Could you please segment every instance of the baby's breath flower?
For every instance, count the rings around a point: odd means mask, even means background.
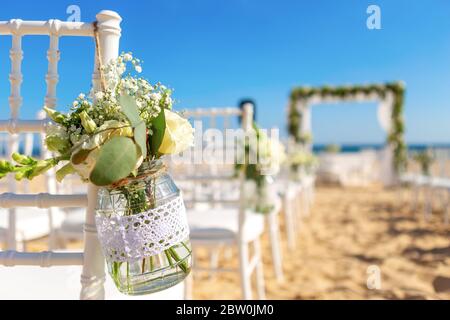
[[[104,97],[104,93],[105,92],[99,91],[95,93],[95,98],[99,100],[102,100]]]
[[[123,60],[127,62],[132,60],[132,55],[129,51],[129,53],[125,53],[123,56]]]

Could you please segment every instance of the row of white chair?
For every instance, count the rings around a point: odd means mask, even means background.
[[[450,178],[430,176],[427,175],[407,173],[400,176],[400,182],[405,186],[409,186],[413,189],[413,193],[411,201],[411,207],[413,211],[416,211],[420,196],[420,192],[423,191],[424,197],[424,216],[426,220],[430,219],[432,213],[433,201],[436,194],[440,194],[443,206],[444,216],[444,224],[449,224],[450,187]]]

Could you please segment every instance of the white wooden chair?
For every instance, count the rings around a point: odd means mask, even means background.
[[[302,193],[301,184],[290,181],[288,176],[283,171],[281,176],[277,178],[276,182],[279,194],[282,200],[282,209],[284,217],[284,223],[287,242],[289,249],[293,250],[296,246],[296,240],[298,233],[300,229],[301,222],[301,218],[299,214],[301,212],[302,200]]]
[[[233,175],[233,171],[228,175],[211,163],[212,167],[206,168],[199,174],[185,178],[192,183],[189,185],[195,189],[190,192],[191,198],[186,200],[189,225],[191,230],[190,237],[193,247],[203,246],[208,248],[212,251],[225,247],[237,247],[239,255],[239,269],[242,293],[243,299],[252,299],[251,278],[252,273],[256,271],[256,280],[258,299],[265,299],[264,280],[260,238],[264,230],[264,216],[245,209],[245,191],[243,174],[237,180]],[[242,112],[238,108],[232,109],[228,108],[222,110],[222,114],[242,115],[242,122],[244,130],[252,130],[253,108],[252,104],[246,104]],[[188,117],[197,116],[210,116],[214,118],[221,114],[221,110],[216,108],[209,111],[205,108],[185,113]],[[198,195],[195,188],[203,183],[207,190],[213,190],[209,197],[202,194]],[[226,269],[213,265],[212,268],[205,269],[214,272],[237,271],[233,269]],[[253,244],[254,253],[253,257],[249,257],[249,244]],[[196,270],[205,270],[194,265]]]
[[[0,264],[10,268],[1,267],[0,278],[0,298],[16,297],[13,292],[20,290],[27,299],[29,293],[35,293],[32,298],[74,298],[79,294],[80,299],[105,299],[105,263],[96,232],[94,211],[96,205],[97,187],[89,184],[87,194],[57,194],[49,188],[49,193],[33,194],[17,194],[14,183],[11,176],[10,193],[0,194],[0,206],[10,210],[10,228],[15,229],[14,223],[17,207],[46,208],[83,207],[87,208],[84,226],[84,250],[80,252],[43,252],[39,253],[19,252],[14,250],[0,251]],[[50,45],[47,55],[49,63],[46,77],[47,91],[45,98],[45,106],[56,107],[56,87],[58,80],[59,40],[60,36],[81,36],[94,37],[96,28],[93,23],[73,22],[63,22],[58,20],[40,21],[24,21],[16,19],[0,23],[0,35],[12,35],[12,47],[10,51],[11,65],[10,81],[11,85],[11,94],[9,100],[11,119],[0,121],[0,132],[7,132],[12,135],[8,146],[8,154],[17,149],[19,132],[43,132],[45,120],[18,120],[18,112],[23,100],[20,93],[22,78],[21,67],[22,55],[22,38],[26,35],[46,35],[50,37]],[[97,29],[102,62],[107,63],[118,56],[119,42],[121,31],[120,25],[121,17],[113,11],[104,10],[97,14]],[[61,280],[69,270],[81,271],[81,286],[70,287],[61,285]],[[163,297],[166,293],[172,298],[181,297],[183,283],[159,294],[140,297],[145,299]],[[99,90],[98,62],[95,58],[93,78],[93,87]],[[117,290],[107,285],[106,290],[106,298],[113,298],[119,294]],[[9,246],[14,248],[15,234],[10,232]],[[40,269],[36,267],[52,267],[48,269]],[[128,298],[120,293],[119,298]],[[28,279],[25,283],[19,279]],[[36,289],[39,285],[41,290]]]

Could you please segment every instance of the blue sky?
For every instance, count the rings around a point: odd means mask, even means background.
[[[45,20],[50,18],[67,19],[66,8],[72,4],[80,5],[82,21],[92,21],[101,9],[113,9],[123,17],[121,50],[130,51],[144,60],[144,75],[152,82],[160,81],[175,89],[176,108],[183,109],[199,106],[234,106],[241,98],[250,97],[258,102],[258,120],[263,127],[277,126],[285,130],[285,110],[290,89],[296,85],[349,84],[403,80],[407,86],[405,113],[407,142],[450,142],[450,0],[340,0],[278,1],[246,0],[84,1],[16,1],[2,2],[0,21],[15,18],[34,20]],[[315,105],[313,112],[313,133],[317,142],[384,142],[384,134],[377,124],[375,104]],[[64,109],[79,92],[89,90],[92,67],[93,41],[87,38],[61,38],[60,82],[58,86],[59,104]],[[45,52],[48,46],[48,37],[25,37],[23,43],[24,53],[23,70],[24,76],[22,118],[32,118],[44,102],[46,63]],[[4,36],[0,40],[0,92],[1,119],[8,116],[7,106],[10,40]],[[368,30],[366,26],[368,4],[378,4],[381,9],[382,30]]]

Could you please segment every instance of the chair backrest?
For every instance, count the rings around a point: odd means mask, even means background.
[[[187,186],[185,192],[189,192],[190,199],[187,200],[187,204],[208,202],[208,205],[212,207],[219,207],[232,204],[239,207],[239,232],[243,231],[243,226],[245,222],[245,180],[243,174],[239,178],[234,177],[234,164],[218,165],[214,162],[195,164],[185,163],[175,166],[169,163],[172,172],[183,190],[183,186]],[[183,114],[192,121],[201,121],[203,128],[220,130],[226,139],[226,130],[230,129],[234,117],[236,120],[241,119],[241,126],[244,132],[248,132],[252,130],[253,117],[254,107],[252,103],[245,103],[242,108],[235,107],[209,108],[199,108],[187,111]],[[228,145],[226,141],[222,141],[219,147],[221,153],[218,157],[223,157],[225,153],[233,150],[228,150]],[[238,196],[234,199],[224,198],[224,194],[234,187],[234,191],[238,191]],[[198,196],[205,192],[209,193],[210,197]],[[196,130],[200,129],[196,126]]]
[[[21,89],[22,78],[21,65],[23,55],[22,48],[22,38],[26,35],[47,35],[50,39],[49,48],[47,52],[48,70],[45,78],[47,89],[44,102],[47,107],[55,108],[57,99],[56,88],[58,82],[59,40],[60,36],[75,36],[94,37],[97,31],[101,54],[100,58],[104,65],[118,56],[119,42],[121,31],[120,25],[121,17],[113,11],[104,10],[96,15],[97,23],[65,22],[57,20],[39,21],[24,21],[17,19],[0,22],[0,35],[12,35],[12,47],[10,51],[11,65],[10,81],[11,85],[11,93],[9,99],[11,119],[0,120],[0,132],[10,132],[7,151],[8,156],[18,148],[19,141],[18,132],[44,132],[45,124],[48,120],[18,120],[19,110],[22,104]],[[15,206],[48,208],[57,207],[87,207],[85,226],[85,245],[83,253],[60,253],[54,252],[32,253],[20,253],[13,250],[0,252],[0,263],[7,266],[22,265],[50,266],[55,265],[83,265],[83,271],[81,277],[82,288],[80,296],[83,299],[104,299],[105,264],[100,245],[97,239],[94,214],[96,204],[97,188],[93,185],[88,185],[88,195],[56,195],[54,185],[50,178],[47,186],[49,193],[32,195],[16,194],[16,185],[13,177],[9,177],[9,193],[0,195],[0,207],[10,208],[10,228],[15,228]],[[100,90],[100,76],[98,70],[99,63],[96,52],[94,56],[93,90]],[[11,248],[15,248],[15,240],[12,235],[8,241]]]

